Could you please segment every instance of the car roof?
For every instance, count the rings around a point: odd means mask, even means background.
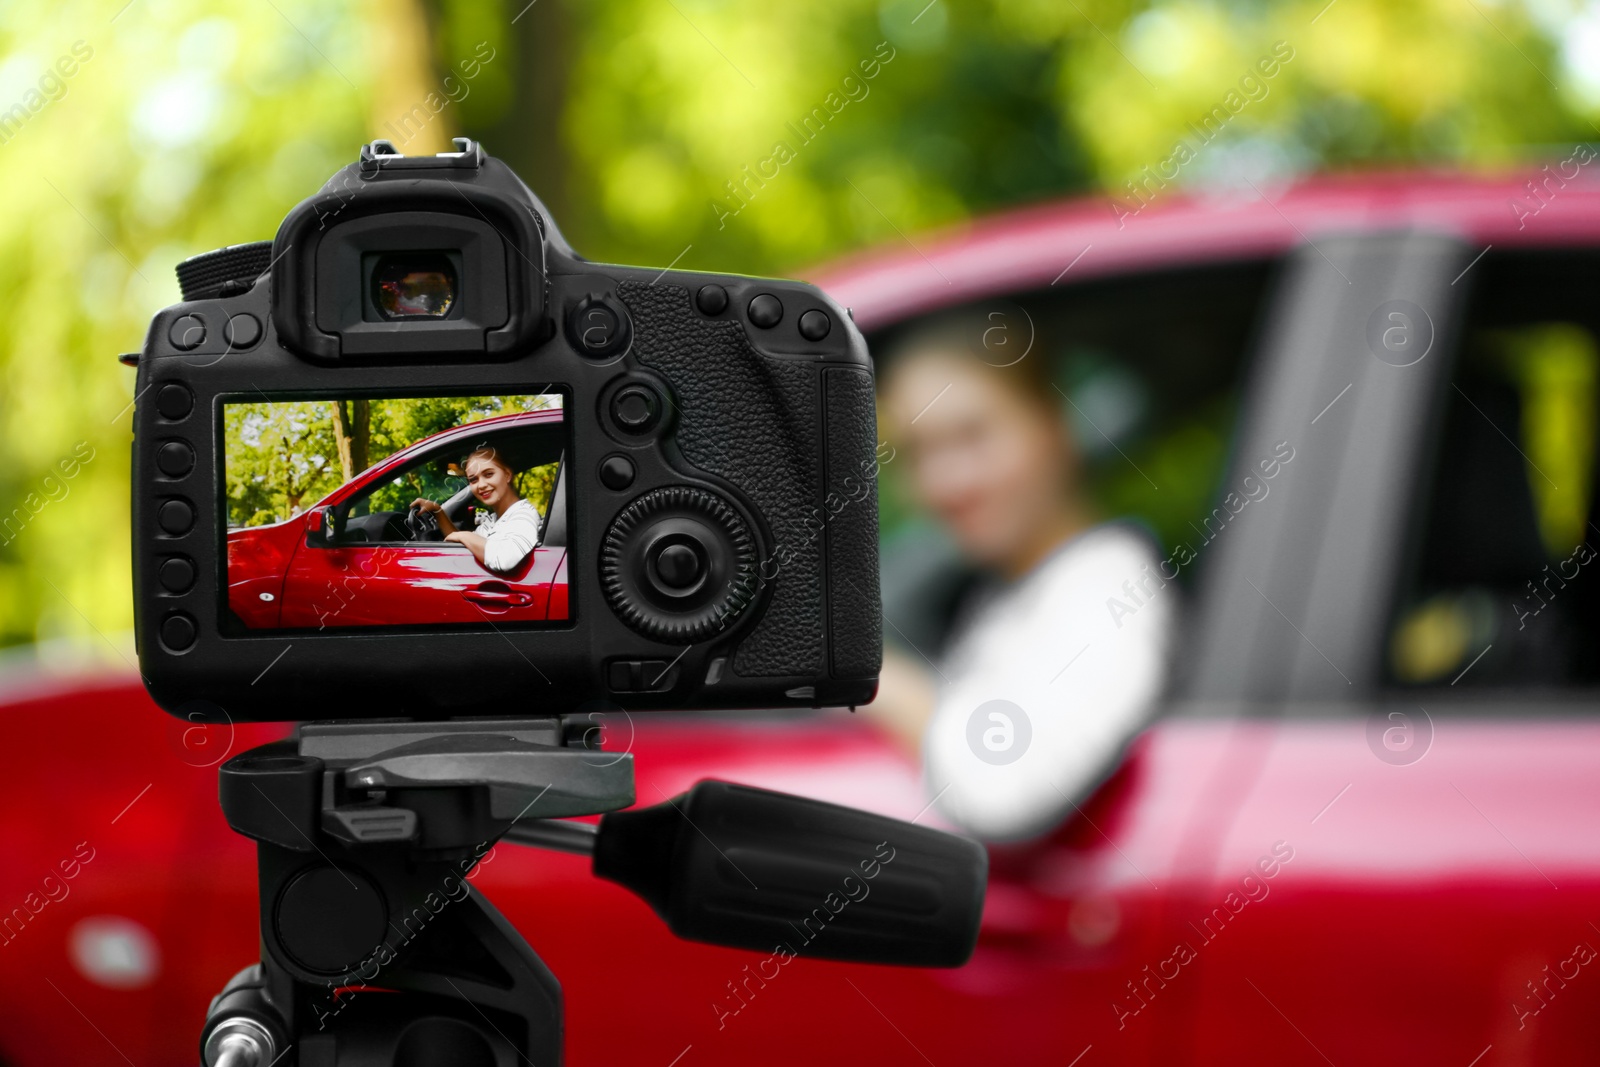
[[[1322,175],[1284,186],[1247,185],[1242,192],[1193,194],[1158,189],[1138,213],[1119,216],[1110,195],[1085,196],[1045,203],[969,221],[929,235],[905,238],[824,266],[809,276],[852,314],[858,326],[867,333],[940,308],[1100,278],[1232,261],[1272,258],[1326,234],[1422,228],[1447,232],[1480,246],[1580,246],[1600,243],[1600,160],[1583,163],[1570,151],[1546,165],[1489,175],[1417,171]],[[1139,207],[1129,194],[1116,198],[1127,213]]]
[[[417,454],[457,438],[472,437],[521,425],[535,425],[549,423],[560,423],[564,417],[564,408],[550,408],[495,416],[454,426],[425,437],[394,453],[369,469],[376,470],[394,466],[396,462],[404,462]]]

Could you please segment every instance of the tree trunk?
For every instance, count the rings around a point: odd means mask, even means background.
[[[427,155],[451,149],[452,121],[435,121],[433,108],[428,105],[430,95],[437,101],[448,98],[433,61],[433,34],[425,0],[383,0],[380,16],[372,20],[374,36],[366,43],[375,74],[369,116],[373,137],[390,140],[405,155]]]
[[[482,141],[486,150],[504,161],[526,182],[561,226],[570,206],[568,183],[570,159],[562,133],[574,47],[573,15],[562,0],[511,0],[508,9],[516,20],[501,37],[490,42],[500,51],[494,62],[511,68],[511,96],[498,116],[468,109],[465,113],[468,120],[464,133]]]
[[[343,482],[348,482],[369,466],[370,416],[370,401],[365,399],[351,400],[347,411],[346,401],[333,401],[335,439],[337,444]]]

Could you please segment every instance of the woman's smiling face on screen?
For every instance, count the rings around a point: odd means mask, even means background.
[[[466,468],[466,478],[475,496],[485,505],[499,512],[501,503],[514,502],[515,494],[511,484],[511,473],[503,466],[489,457],[475,456],[468,461]]]

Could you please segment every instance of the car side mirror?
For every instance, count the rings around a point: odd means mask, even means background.
[[[310,512],[306,527],[306,544],[311,547],[328,547],[335,539],[335,510],[330,506],[315,508]]]

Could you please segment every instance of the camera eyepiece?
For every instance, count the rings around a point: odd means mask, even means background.
[[[457,275],[447,256],[439,253],[399,253],[380,256],[373,271],[373,301],[380,315],[387,320],[438,319],[447,317],[457,301]]]

